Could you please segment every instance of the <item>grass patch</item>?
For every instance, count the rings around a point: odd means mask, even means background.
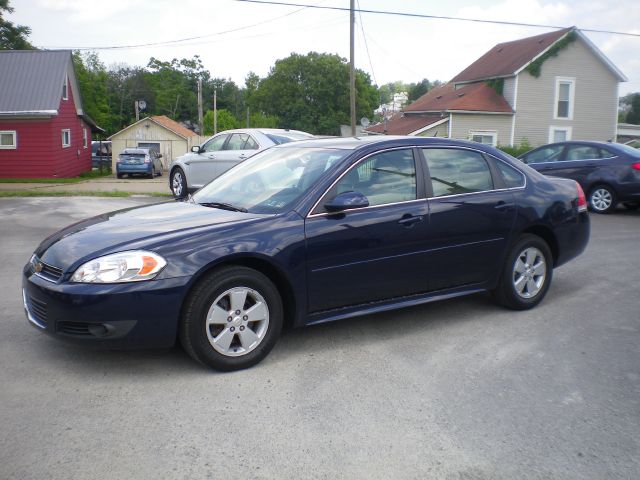
[[[86,191],[82,192],[62,191],[23,190],[21,191],[12,190],[8,191],[0,191],[0,198],[7,197],[80,197],[84,196],[97,197],[120,197],[143,196],[172,198],[173,194],[158,192],[154,192],[142,194],[138,193],[113,190],[115,191]]]
[[[81,182],[87,180],[109,176],[112,174],[107,171],[100,172],[99,170],[89,172],[86,172],[77,177],[67,178],[0,178],[0,183],[26,183],[43,184],[41,183],[50,184],[72,184]]]

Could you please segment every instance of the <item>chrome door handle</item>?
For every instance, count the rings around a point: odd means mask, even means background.
[[[398,222],[398,223],[406,227],[410,227],[417,223],[422,221],[423,220],[423,216],[422,215],[414,216],[409,214],[405,214]]]

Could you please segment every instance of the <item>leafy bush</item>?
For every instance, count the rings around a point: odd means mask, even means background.
[[[518,156],[523,154],[531,150],[532,148],[527,138],[523,138],[520,144],[515,146],[502,145],[498,145],[497,148],[510,155],[517,158]]]

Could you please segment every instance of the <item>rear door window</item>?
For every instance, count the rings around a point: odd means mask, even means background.
[[[427,162],[434,197],[462,194],[493,190],[494,186],[489,165],[483,156],[479,153],[474,151],[455,149],[432,149],[422,149]]]
[[[599,148],[587,145],[569,145],[566,152],[565,159],[568,160],[582,160],[597,159],[601,158],[600,152]]]

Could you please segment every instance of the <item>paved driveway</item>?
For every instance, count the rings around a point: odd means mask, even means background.
[[[23,315],[20,294],[20,270],[39,241],[54,230],[90,214],[155,201],[150,199],[85,198],[0,199],[0,312],[0,479],[93,479],[298,478],[537,479],[640,479],[640,256],[639,249],[640,213],[623,212],[608,216],[592,216],[592,242],[583,256],[556,271],[551,293],[536,310],[518,313],[504,310],[480,295],[286,333],[265,362],[249,370],[227,374],[208,371],[192,362],[180,349],[158,352],[99,352],[63,345],[29,327]]]

